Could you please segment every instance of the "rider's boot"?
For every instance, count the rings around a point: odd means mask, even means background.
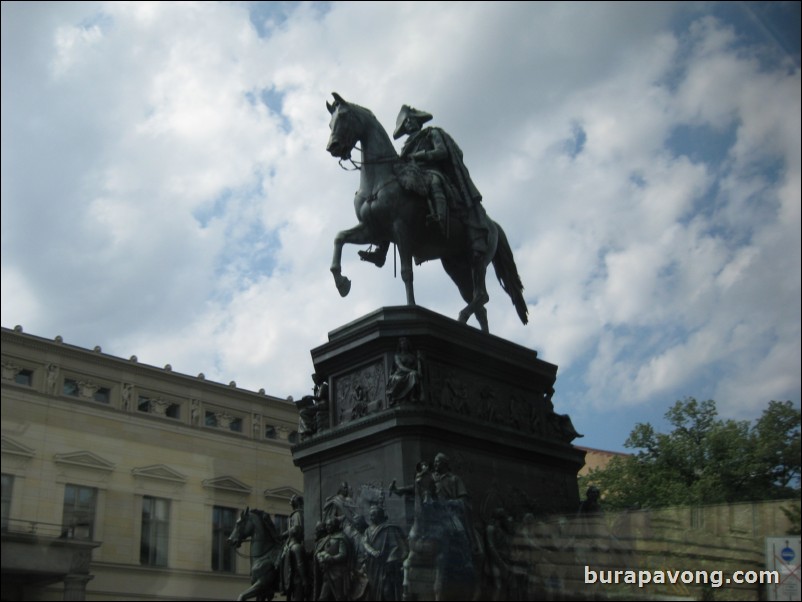
[[[374,264],[378,267],[382,267],[384,265],[389,247],[389,241],[386,241],[377,246],[376,251],[365,251],[359,250],[358,254],[361,260],[370,262]]]
[[[447,202],[445,194],[441,189],[434,189],[431,196],[433,203],[433,213],[427,216],[427,223],[437,223],[438,226],[443,234],[446,235],[447,206]]]

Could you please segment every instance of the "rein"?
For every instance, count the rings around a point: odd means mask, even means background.
[[[340,158],[338,162],[341,168],[346,171],[356,171],[361,170],[360,165],[356,165],[358,164],[349,156],[345,158]],[[343,164],[344,161],[349,161],[353,167],[351,169]]]
[[[357,161],[352,159],[349,152],[349,156],[339,159],[339,164],[342,169],[346,171],[360,171],[363,165],[370,165],[377,164],[392,163],[399,160],[398,156],[392,156],[366,161],[365,160]],[[351,162],[352,168],[347,167],[342,163],[345,161]],[[353,148],[362,152],[362,149],[355,145]]]
[[[242,558],[247,558],[253,561],[254,560],[253,553],[253,544],[256,533],[254,532],[253,534],[248,536],[241,540],[239,545],[234,547],[236,555]],[[252,515],[258,520],[262,521],[263,528],[269,531],[265,523],[270,518],[266,518],[262,512],[258,510],[254,510]],[[241,551],[240,550],[241,543],[249,542],[251,548],[248,554]],[[257,558],[261,558],[269,553],[270,549],[262,555]]]
[[[235,553],[239,557],[251,560],[253,559],[250,552],[246,553],[240,550],[240,547],[234,547]],[[247,542],[247,543],[251,544],[251,536],[247,539],[242,541],[240,545]]]

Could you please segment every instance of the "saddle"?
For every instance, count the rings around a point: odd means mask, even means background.
[[[413,161],[400,160],[393,165],[394,173],[400,185],[404,190],[415,193],[425,199],[429,198],[430,182],[431,178],[440,178],[444,189],[450,211],[456,210],[458,215],[463,219],[462,203],[459,202],[459,195],[457,189],[443,172],[433,168],[424,168]]]
[[[427,172],[420,167],[417,163],[409,161],[398,161],[393,166],[393,171],[401,186],[404,190],[416,193],[424,198],[428,196],[428,191]]]

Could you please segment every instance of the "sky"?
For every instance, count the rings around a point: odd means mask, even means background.
[[[554,401],[557,412],[570,414],[584,446],[619,451],[636,422],[650,422],[662,431],[664,412],[679,398],[714,399],[723,418],[754,420],[772,399],[800,402],[800,4],[796,2],[697,3],[351,2],[325,3],[254,2],[2,2],[2,325],[109,353],[239,386],[295,399],[311,390],[311,350],[327,341],[327,332],[380,307],[405,303],[404,286],[389,262],[382,270],[358,259],[356,246],[345,247],[343,270],[354,283],[349,297],[339,297],[329,270],[334,234],[356,224],[352,201],[359,174],[344,171],[326,151],[331,92],[370,109],[391,133],[402,103],[427,111],[458,143],[488,213],[507,233],[524,286],[531,322],[522,326],[492,271],[488,272],[490,332],[531,349],[559,368]],[[415,268],[416,302],[453,319],[464,304],[438,261]]]

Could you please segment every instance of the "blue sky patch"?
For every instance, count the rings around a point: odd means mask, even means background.
[[[720,167],[727,156],[729,149],[736,143],[737,124],[732,123],[727,129],[721,130],[705,125],[699,125],[679,124],[673,128],[666,141],[667,148],[676,156],[687,156],[693,163],[704,163],[716,168]]]
[[[718,2],[711,5],[713,14],[735,28],[739,40],[735,47],[740,49],[764,46],[769,52],[756,54],[763,68],[775,68],[779,60],[790,59],[798,68],[800,64],[800,30],[802,22],[799,2]]]
[[[284,93],[278,91],[274,86],[269,88],[264,88],[260,90],[247,92],[245,96],[249,103],[255,106],[260,103],[267,107],[271,114],[279,118],[281,127],[286,134],[292,130],[290,121],[282,112],[284,100]]]
[[[564,151],[572,158],[576,158],[584,149],[587,139],[587,134],[580,124],[574,122],[571,129],[571,137],[564,142]]]
[[[212,220],[220,217],[225,214],[227,205],[232,196],[232,191],[227,189],[209,204],[203,207],[196,209],[193,213],[194,219],[200,224],[202,228],[207,228]]]
[[[250,21],[256,30],[259,36],[263,38],[268,38],[274,29],[282,27],[289,18],[290,15],[298,8],[301,3],[284,1],[277,2],[267,1],[261,1],[259,2],[249,2],[248,7]],[[330,10],[330,2],[313,2],[308,5],[318,14],[318,18],[325,16]]]
[[[107,13],[99,12],[78,22],[78,27],[85,30],[89,30],[97,27],[100,31],[104,33],[111,29],[114,23],[113,17]]]

